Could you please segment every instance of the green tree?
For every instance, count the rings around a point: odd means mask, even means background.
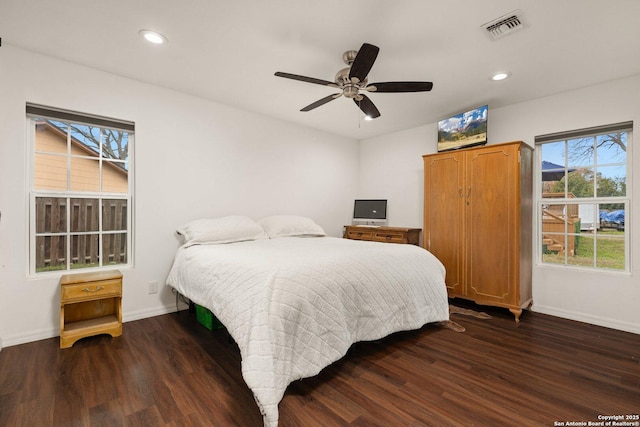
[[[593,171],[589,169],[585,168],[568,173],[566,177],[568,180],[568,192],[571,193],[577,197],[593,197]],[[556,181],[552,187],[552,192],[564,193],[565,189],[565,179],[564,177],[560,181]]]
[[[593,185],[594,175],[592,169],[584,168],[569,173],[567,176],[568,180],[568,192],[578,197],[593,197]],[[603,177],[601,173],[597,173],[595,177],[597,180],[597,192],[598,197],[611,197],[624,196],[626,191],[626,183],[624,178],[617,178]],[[551,190],[553,192],[563,193],[565,188],[565,177],[554,183]]]
[[[618,181],[612,178],[599,178],[598,181],[597,192],[599,197],[616,196],[620,196],[624,195],[620,190],[620,186]]]

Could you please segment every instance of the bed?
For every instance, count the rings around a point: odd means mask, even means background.
[[[288,385],[295,380],[316,375],[325,367],[343,357],[354,342],[379,339],[397,331],[417,329],[428,323],[449,320],[444,266],[429,252],[417,246],[350,240],[326,236],[323,230],[309,218],[290,216],[274,216],[256,223],[246,217],[229,217],[190,223],[177,230],[185,242],[177,251],[166,283],[192,301],[211,310],[227,329],[240,348],[243,378],[253,393],[262,414],[265,426],[274,427],[278,425],[278,405]],[[229,232],[240,223],[249,230]]]

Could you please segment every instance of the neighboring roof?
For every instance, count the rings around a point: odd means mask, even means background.
[[[62,129],[49,120],[46,120],[37,122],[36,126],[40,126],[45,127],[53,133],[60,136],[62,141],[66,141],[67,134],[65,130]],[[99,157],[100,153],[90,146],[72,136],[71,139],[71,144],[91,157]],[[124,163],[108,161],[103,163],[107,167],[111,168],[124,175],[128,175],[128,171],[124,167]]]
[[[542,181],[558,181],[562,179],[565,175],[565,170],[564,166],[558,165],[554,163],[542,160]],[[567,174],[576,170],[575,168],[567,168]]]

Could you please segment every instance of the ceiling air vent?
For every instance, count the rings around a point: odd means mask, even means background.
[[[482,25],[482,26],[490,37],[495,40],[503,37],[516,31],[523,29],[524,25],[521,10],[516,10],[514,11]]]

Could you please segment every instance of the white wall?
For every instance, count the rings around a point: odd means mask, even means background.
[[[506,107],[493,109],[489,105],[489,144],[521,140],[533,146],[535,136],[549,133],[633,120],[636,128],[635,144],[640,140],[640,104],[637,97],[640,92],[640,75]],[[627,232],[633,237],[631,244],[631,266],[633,275],[586,271],[570,271],[557,268],[534,265],[533,276],[533,306],[531,310],[632,332],[640,333],[640,282],[637,271],[640,267],[640,239],[636,236],[640,231],[640,222],[630,222]],[[422,227],[423,195],[423,172],[422,155],[436,152],[436,123],[421,127],[362,141],[360,145],[360,171],[358,196],[389,196],[389,225]],[[637,208],[640,199],[640,150],[636,149],[630,162],[633,173],[628,176],[633,200],[629,216],[638,221]]]
[[[422,155],[437,151],[436,125],[428,125],[361,141],[360,146],[360,171],[358,193],[358,198],[380,198],[388,200],[388,225],[397,226],[423,228],[423,195],[424,183]]]
[[[59,332],[59,294],[57,278],[27,279],[27,232],[26,137],[25,102],[30,102],[136,121],[135,174],[135,268],[125,270],[124,311],[125,322],[174,310],[174,298],[164,286],[157,295],[147,295],[147,282],[165,280],[177,243],[172,230],[192,218],[245,213],[257,219],[273,213],[294,213],[313,217],[331,235],[340,236],[342,225],[349,221],[354,197],[389,199],[389,225],[422,227],[423,176],[421,155],[436,152],[436,124],[432,124],[360,142],[301,127],[7,46],[0,50],[0,338],[5,346],[56,336]],[[533,145],[534,135],[629,120],[640,123],[640,105],[635,94],[640,93],[640,75],[512,106],[489,110],[489,143],[522,140]],[[534,266],[534,310],[536,311],[640,333],[640,287],[637,276],[568,272],[555,268]],[[636,174],[630,177],[634,201],[631,216],[640,199],[640,153],[636,152],[631,165]],[[631,243],[632,268],[640,268],[640,238]]]
[[[135,144],[135,267],[124,271],[123,313],[125,322],[175,310],[175,300],[167,287],[162,286],[158,295],[148,295],[148,281],[164,282],[178,244],[173,232],[180,224],[198,217],[244,214],[257,219],[270,214],[289,213],[313,217],[330,235],[340,236],[343,224],[349,221],[357,186],[358,144],[355,140],[340,137],[254,114],[8,46],[0,48],[0,324],[0,337],[5,346],[56,336],[59,332],[59,300],[58,277],[27,279],[28,215],[26,173],[26,132],[25,103],[29,102],[134,121],[136,125]]]

